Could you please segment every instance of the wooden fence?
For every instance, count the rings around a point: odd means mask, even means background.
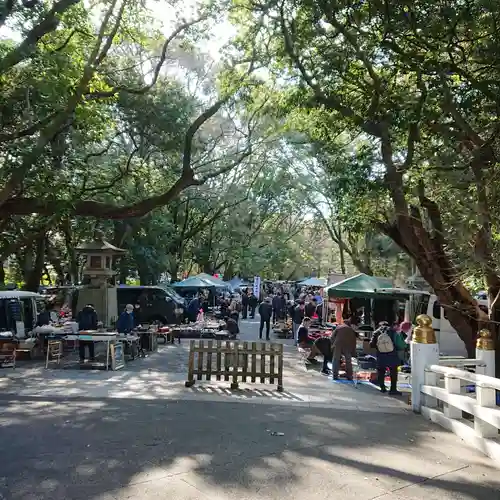
[[[238,389],[238,380],[244,382],[277,384],[277,391],[283,391],[283,345],[263,342],[250,342],[202,340],[198,341],[191,340],[188,367],[188,379],[185,384],[186,388],[194,385],[196,380],[218,380],[231,381],[231,389]]]

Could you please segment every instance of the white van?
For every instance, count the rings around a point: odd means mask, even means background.
[[[401,301],[405,301],[405,311],[404,315],[405,321],[408,321],[415,325],[415,320],[418,315],[425,314],[432,318],[432,325],[435,331],[441,354],[451,356],[467,356],[467,352],[464,344],[450,323],[447,318],[446,309],[440,306],[437,296],[426,291],[396,288],[378,289],[396,297],[401,296]],[[482,309],[488,310],[488,301],[484,300],[476,299]]]
[[[36,324],[38,313],[37,301],[41,301],[43,297],[36,293],[26,291],[13,290],[9,291],[0,291],[0,331],[10,331],[16,335],[20,339],[25,338],[29,332],[33,330]]]

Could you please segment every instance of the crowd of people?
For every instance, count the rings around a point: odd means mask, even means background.
[[[304,316],[298,330],[297,340],[300,347],[311,348],[306,363],[317,363],[316,356],[323,356],[323,365],[321,373],[327,376],[331,375],[334,380],[339,379],[339,371],[342,360],[344,361],[346,377],[349,381],[353,379],[353,371],[352,358],[357,356],[357,341],[360,333],[356,330],[355,318],[345,320],[343,324],[336,326],[331,337],[320,337],[314,340],[309,337],[309,329],[311,322],[310,317]],[[406,361],[409,343],[411,339],[411,323],[404,322],[397,326],[391,326],[386,322],[381,322],[373,334],[370,341],[370,347],[376,351],[377,382],[382,393],[388,392],[385,383],[385,376],[388,371],[391,379],[389,393],[393,395],[401,395],[397,388],[398,367]],[[330,362],[333,369],[328,368]]]
[[[309,332],[312,322],[322,325],[323,319],[323,301],[319,291],[312,289],[275,287],[265,289],[262,300],[258,299],[252,289],[243,289],[232,294],[219,297],[218,303],[223,317],[232,319],[237,327],[239,319],[253,319],[258,311],[260,319],[259,338],[270,340],[271,325],[279,321],[291,320],[293,336],[296,345],[310,349],[306,363],[318,363],[316,357],[323,356],[322,374],[338,380],[341,363],[345,365],[346,378],[351,381],[353,377],[352,358],[357,356],[357,342],[359,335],[357,328],[359,319],[354,315],[342,324],[335,327],[331,336],[310,337]],[[370,346],[376,353],[377,380],[382,392],[387,392],[385,384],[385,375],[389,372],[391,382],[389,391],[390,395],[400,395],[397,387],[398,367],[406,361],[411,331],[411,324],[404,322],[399,325],[391,326],[386,322],[381,322],[371,337]]]

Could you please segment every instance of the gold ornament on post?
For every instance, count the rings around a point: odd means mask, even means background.
[[[422,314],[417,317],[416,320],[418,326],[414,329],[412,340],[414,343],[427,344],[435,344],[437,343],[434,329],[432,327],[432,319],[428,315]]]
[[[483,329],[479,331],[478,336],[476,343],[476,348],[481,350],[488,351],[494,350],[494,341],[491,332],[487,329]]]

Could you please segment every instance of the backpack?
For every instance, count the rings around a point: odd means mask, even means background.
[[[394,351],[394,344],[388,332],[386,331],[382,331],[379,335],[377,341],[377,350],[381,353],[389,353]]]

